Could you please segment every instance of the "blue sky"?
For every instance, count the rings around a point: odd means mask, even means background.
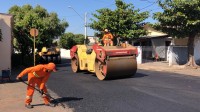
[[[106,8],[115,9],[115,0],[5,0],[0,0],[0,13],[8,13],[9,8],[13,6],[14,5],[22,6],[26,4],[29,4],[33,6],[34,8],[36,5],[40,5],[44,8],[48,10],[48,12],[56,12],[58,15],[59,19],[64,20],[65,20],[69,23],[69,27],[66,30],[66,32],[71,32],[77,34],[85,34],[84,29],[84,21],[85,13],[87,13],[87,16],[86,16],[88,24],[90,22],[90,18],[92,18],[92,13],[95,13],[95,11],[102,8]],[[135,7],[135,9],[141,9],[141,11],[150,11],[151,16],[152,14],[152,13],[156,12],[161,11],[161,8],[155,3],[153,3],[157,0],[122,0],[127,3],[132,3]],[[89,36],[93,36],[94,32],[94,31],[88,28],[87,29],[87,35]],[[150,22],[152,23],[156,21],[151,18],[153,17],[149,17],[146,21],[146,22]],[[71,8],[68,7],[70,6]]]

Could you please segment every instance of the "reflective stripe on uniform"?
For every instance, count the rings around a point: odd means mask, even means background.
[[[111,40],[111,38],[109,37],[107,37],[103,40]]]
[[[50,95],[48,92],[44,94],[43,93],[42,98],[47,97]]]
[[[32,99],[32,96],[26,96],[26,99]]]
[[[41,77],[35,72],[33,72],[34,76],[37,77]]]

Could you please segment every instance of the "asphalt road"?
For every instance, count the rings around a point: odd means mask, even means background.
[[[47,84],[48,88],[57,93],[60,97],[60,101],[70,106],[68,107],[74,108],[76,112],[200,112],[200,78],[191,76],[180,75],[171,73],[163,72],[156,72],[152,71],[138,70],[135,76],[130,78],[119,79],[103,81],[99,81],[95,75],[91,73],[86,72],[76,73],[76,74],[71,71],[70,63],[66,64],[63,64],[58,67],[58,72],[52,74]]]

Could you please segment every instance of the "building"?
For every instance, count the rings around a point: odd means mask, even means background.
[[[141,48],[141,59],[142,59],[141,63],[152,61],[167,61],[169,64],[169,66],[174,65],[182,65],[187,63],[188,59],[188,50],[187,46],[188,40],[187,36],[186,38],[177,39],[179,38],[173,38],[164,33],[155,30],[149,26],[148,25],[143,27],[145,28],[143,29],[147,30],[148,34],[146,36],[142,37],[141,37],[137,40],[136,40],[134,44],[137,46],[141,46],[138,48]],[[194,46],[194,54],[195,60],[197,64],[200,64],[200,35],[199,35],[195,37]],[[157,58],[158,60],[155,59]]]
[[[136,40],[135,39],[134,45],[137,46],[142,46],[139,48],[143,48],[141,49],[142,59],[143,61],[141,62],[157,61],[161,60],[163,61],[167,60],[167,49],[168,47],[171,43],[172,38],[168,36],[169,35],[162,32],[158,31],[147,25],[146,26],[145,24],[144,29],[148,32],[146,36],[141,37]]]
[[[13,21],[12,23],[13,18],[12,15],[0,13],[0,26],[2,37],[1,41],[0,42],[0,76],[2,75],[3,71],[7,70],[11,70],[11,62],[12,46],[12,25]]]

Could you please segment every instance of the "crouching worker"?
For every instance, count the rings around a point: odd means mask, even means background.
[[[105,29],[104,31],[104,35],[102,39],[104,44],[104,46],[113,46],[113,40],[112,42],[113,38],[113,35],[107,30],[109,29]]]
[[[48,80],[49,77],[51,72],[56,72],[56,65],[53,63],[49,63],[47,64],[40,64],[36,66],[27,68],[22,71],[17,77],[16,79],[18,80],[22,80],[22,77],[26,75],[27,73],[28,75],[28,84],[31,85],[27,87],[26,97],[25,102],[25,107],[29,108],[33,108],[32,104],[31,106],[32,99],[34,92],[34,88],[32,87],[35,87],[37,85],[40,90],[40,92],[42,95],[43,101],[44,99],[44,104],[47,106],[53,107],[56,106],[52,103],[51,103],[49,98],[44,94],[48,94],[47,89],[45,85]]]

